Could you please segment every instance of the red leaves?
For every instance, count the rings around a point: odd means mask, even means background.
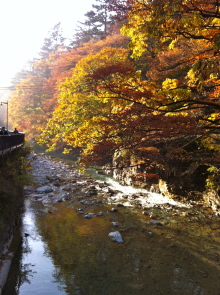
[[[131,73],[134,73],[135,69],[134,65],[133,65],[128,62],[117,62],[117,63],[105,66],[102,66],[102,67],[95,70],[92,74],[88,75],[91,78],[97,80],[101,79],[101,80],[106,78],[107,77],[111,76],[109,75],[118,74],[127,75]]]

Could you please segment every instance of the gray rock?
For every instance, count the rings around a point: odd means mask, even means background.
[[[49,193],[53,191],[53,189],[49,186],[45,186],[37,188],[37,190],[35,190],[39,193],[43,193],[41,194],[45,193]]]
[[[84,215],[85,218],[90,219],[94,217],[95,216],[94,213],[88,213]]]
[[[117,212],[118,212],[118,210],[114,208],[112,208],[110,212],[114,213]]]
[[[80,200],[80,203],[84,205],[87,205],[88,203],[88,202],[84,200]]]
[[[85,197],[86,195],[86,197],[90,197],[94,195],[97,195],[97,190],[95,189],[89,189],[86,193]]]
[[[25,194],[28,195],[32,194],[32,193],[36,191],[32,188],[30,187],[25,187],[24,190]]]
[[[59,203],[63,202],[63,199],[61,198],[56,201]]]
[[[114,227],[118,227],[118,223],[116,222],[111,222]]]
[[[119,231],[114,231],[116,232],[111,232],[107,235],[110,237],[112,237],[112,241],[116,242],[117,243],[123,243],[124,242],[121,235]]]
[[[162,225],[162,223],[158,221],[154,220],[149,222],[151,223],[149,224],[154,225]]]

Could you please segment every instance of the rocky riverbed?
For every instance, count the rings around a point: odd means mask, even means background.
[[[134,213],[149,221],[150,224],[158,224],[163,225],[172,222],[173,218],[181,220],[182,218],[190,222],[191,220],[207,217],[215,220],[215,213],[208,207],[198,202],[193,201],[189,202],[185,202],[168,198],[160,194],[149,192],[143,189],[135,189],[131,187],[126,187],[120,186],[121,190],[117,190],[113,188],[105,182],[94,180],[89,175],[79,172],[71,166],[62,161],[57,160],[44,154],[33,154],[29,157],[34,184],[25,187],[25,195],[43,204],[46,212],[51,213],[56,210],[56,203],[62,203],[66,206],[73,207],[77,210],[79,214],[83,214],[85,218],[89,219],[104,215],[103,211],[97,212],[97,207],[102,204],[106,204],[111,212],[117,212],[119,207],[128,207],[132,209]]]
[[[211,209],[200,204],[183,202],[179,200],[169,199],[162,195],[147,192],[129,187],[123,187],[115,189],[104,182],[95,180],[88,175],[77,172],[72,166],[42,154],[32,154],[30,158],[31,172],[33,176],[33,183],[25,187],[26,198],[29,203],[26,218],[27,224],[24,228],[24,241],[23,260],[24,268],[21,272],[20,277],[27,273],[27,265],[29,265],[27,282],[20,287],[20,295],[26,287],[29,293],[33,293],[33,288],[38,286],[41,281],[35,279],[45,266],[38,265],[38,259],[33,263],[33,257],[39,256],[38,241],[44,241],[43,257],[46,252],[52,258],[56,267],[54,279],[70,291],[66,293],[58,292],[52,294],[104,294],[108,295],[117,294],[143,295],[147,294],[200,295],[219,295],[218,282],[220,275],[220,262],[219,255],[220,251],[219,218]],[[37,243],[37,252],[34,256],[34,250],[30,249]],[[36,221],[36,230],[32,229]],[[11,290],[5,295],[12,295]],[[25,258],[26,252],[30,259]]]
[[[112,206],[111,211],[116,211],[118,207],[126,206],[132,208],[137,213],[149,217],[149,220],[153,220],[158,217],[162,225],[166,219],[175,216],[187,218],[192,221],[193,216],[208,215],[210,219],[215,215],[210,208],[198,202],[192,201],[185,202],[168,198],[160,194],[149,192],[143,189],[133,188],[132,187],[120,186],[121,190],[117,190],[113,188],[105,182],[93,180],[88,174],[80,173],[71,166],[62,161],[58,161],[44,154],[32,154],[30,158],[30,164],[32,168],[31,172],[33,177],[34,184],[25,187],[25,194],[34,199],[43,203],[48,212],[55,210],[54,204],[63,202],[75,207],[79,214],[83,214],[87,218],[95,217],[96,214],[92,214],[92,206],[104,203]],[[157,210],[157,214],[153,213]]]
[[[175,223],[175,229],[179,229],[178,224],[196,221],[212,220],[217,222],[217,218],[211,209],[199,203],[193,201],[184,203],[177,200],[167,198],[161,194],[153,193],[147,191],[143,189],[135,189],[131,187],[126,187],[118,186],[123,190],[118,190],[114,189],[105,182],[94,180],[90,176],[83,173],[79,173],[74,167],[54,158],[49,157],[44,154],[32,154],[30,158],[30,163],[32,168],[31,172],[34,180],[34,184],[25,187],[25,195],[43,204],[45,212],[51,214],[57,210],[57,204],[62,202],[64,207],[75,208],[76,211],[87,219],[96,218],[111,213],[117,213],[119,208],[126,207],[130,208],[132,212],[149,225],[160,226],[165,225],[172,228]],[[117,221],[113,221],[111,225],[117,229],[109,233],[109,237],[115,242],[122,243],[123,241]],[[105,212],[99,210],[104,204],[106,209]]]

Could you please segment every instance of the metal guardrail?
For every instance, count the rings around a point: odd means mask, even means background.
[[[25,134],[21,133],[22,134],[14,134],[4,135],[0,135],[0,156],[4,155],[5,154],[9,153],[14,150],[22,146],[24,143]]]

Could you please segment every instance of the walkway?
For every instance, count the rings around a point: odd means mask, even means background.
[[[22,134],[18,134],[14,135],[15,134],[7,135],[0,135],[0,156],[2,156],[24,145],[24,142],[25,134],[21,133]]]

